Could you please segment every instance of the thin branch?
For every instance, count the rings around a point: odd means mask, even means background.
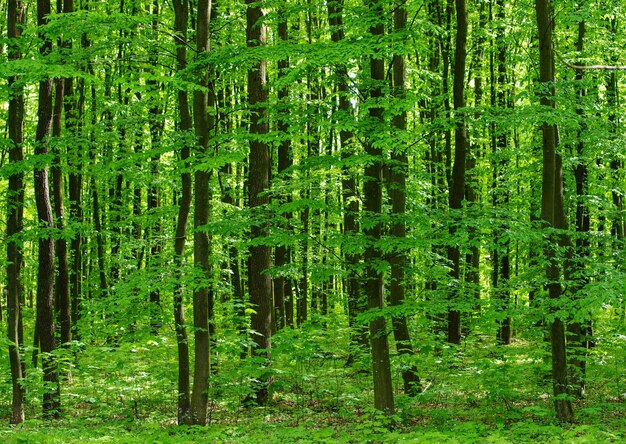
[[[567,61],[562,57],[558,51],[554,50],[554,52],[562,63],[568,67],[577,70],[594,70],[617,71],[626,71],[626,65],[580,65],[571,63]]]

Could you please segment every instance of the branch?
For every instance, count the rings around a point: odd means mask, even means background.
[[[571,63],[567,61],[562,57],[558,51],[554,50],[554,52],[561,61],[564,64],[568,67],[577,70],[595,70],[618,71],[626,71],[626,66],[622,65],[579,65]]]

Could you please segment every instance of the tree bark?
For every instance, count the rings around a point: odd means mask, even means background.
[[[178,368],[178,382],[177,411],[178,425],[191,424],[189,391],[190,383],[190,370],[188,337],[185,324],[184,301],[183,296],[184,289],[181,283],[188,223],[192,197],[192,184],[191,175],[187,170],[189,165],[190,147],[186,142],[181,151],[181,194],[178,212],[174,245],[174,271],[177,278],[174,290],[174,317],[177,346]],[[174,25],[177,62],[177,70],[182,71],[187,67],[187,53],[186,49],[189,8],[188,0],[173,0],[175,19]],[[190,133],[193,128],[192,118],[189,111],[189,100],[187,91],[179,89],[178,94],[179,124],[181,133]]]
[[[291,142],[288,134],[289,130],[288,116],[289,112],[289,88],[286,84],[277,91],[280,109],[280,117],[277,123],[277,128],[283,137],[278,148],[278,175],[286,175],[285,171],[292,165],[291,150]],[[291,278],[282,274],[274,280],[274,304],[276,308],[276,329],[281,329],[286,325],[293,326],[293,301],[288,300],[289,292],[286,287],[291,285]],[[276,248],[275,255],[275,264],[277,268],[284,267],[289,264],[291,255],[290,246],[281,245]],[[278,26],[278,35],[283,44],[289,41],[287,18],[283,9]],[[289,67],[289,56],[278,61],[278,78],[284,78]],[[292,219],[292,214],[288,213],[283,216],[288,220]],[[289,196],[285,198],[291,200]]]
[[[61,335],[61,346],[69,346],[71,339],[71,318],[68,257],[66,238],[60,237],[55,242],[55,248],[57,263],[57,270],[54,290],[55,294],[55,306],[59,316]],[[65,224],[65,212],[63,194],[63,173],[61,163],[61,147],[57,142],[53,154],[53,163],[51,167],[52,179],[52,194],[53,198],[55,222],[57,230],[62,231]],[[55,92],[52,132],[53,137],[60,138],[62,131],[62,120],[65,82],[63,78],[54,80]]]
[[[394,411],[393,387],[391,381],[389,349],[385,317],[379,314],[369,322],[369,327],[373,372],[374,396],[374,407],[387,415],[392,415]],[[381,238],[382,227],[380,221],[370,222],[363,231],[368,241],[364,257],[366,266],[365,273],[365,292],[370,310],[381,310],[384,305],[383,274],[381,270],[382,253],[375,245]],[[382,151],[380,142],[371,136],[365,146],[366,152],[371,158],[364,170],[364,209],[367,217],[377,219],[382,210],[382,184],[383,174]],[[377,103],[382,97],[382,84],[385,78],[384,60],[376,47],[369,60],[369,64],[372,86],[369,91],[369,97],[376,104],[370,104],[369,117],[373,129],[370,134],[383,133],[383,108]],[[373,20],[369,32],[375,40],[383,36],[384,32],[382,1],[378,0],[367,0],[366,4]]]
[[[564,209],[556,207],[563,202],[557,202],[557,194],[562,188],[562,177],[556,153],[557,137],[557,126],[548,122],[542,123],[543,143],[542,200],[541,216],[545,229],[557,228],[557,216]],[[555,79],[552,35],[553,23],[553,17],[549,0],[536,0],[536,16],[538,29],[540,80],[543,90],[540,101],[543,108],[555,108],[554,96],[555,92],[554,83]],[[569,422],[573,420],[572,404],[567,397],[568,389],[566,347],[564,321],[556,316],[550,326],[553,390],[557,417],[563,421]],[[560,271],[557,255],[555,234],[550,234],[544,244],[544,252],[546,263],[546,275],[549,297],[555,305],[561,297]]]
[[[406,225],[404,221],[406,210],[406,176],[408,172],[408,157],[404,147],[392,150],[391,157],[389,192],[392,208],[392,215],[396,217],[392,227],[392,235],[400,245],[406,237]],[[405,249],[401,245],[399,250],[390,258],[391,276],[389,298],[391,306],[400,306],[404,303],[405,293],[405,269],[410,262]],[[409,361],[414,354],[407,323],[407,316],[397,316],[392,318],[392,326],[398,354],[404,359]],[[396,99],[401,100],[405,99],[405,65],[403,55],[395,55],[393,59],[393,91]],[[416,394],[422,389],[416,366],[409,362],[402,364],[403,368],[402,373],[404,392],[410,395]],[[407,12],[405,6],[397,6],[394,12],[394,31],[401,34],[406,28]],[[400,133],[407,130],[407,114],[402,104],[402,111],[393,117],[393,125]]]
[[[6,268],[7,280],[6,284],[9,351],[12,387],[12,410],[10,422],[15,425],[24,422],[24,400],[25,392],[22,383],[22,364],[19,350],[20,342],[22,286],[21,270],[23,259],[20,236],[23,229],[24,183],[24,176],[20,164],[24,161],[23,148],[24,108],[24,90],[18,77],[9,77],[8,82],[9,98],[8,121],[8,135],[11,144],[9,150],[9,163],[18,167],[8,177],[7,204],[7,226],[6,230],[7,240],[7,263]],[[16,60],[22,57],[18,41],[22,33],[22,27],[25,22],[26,4],[19,0],[8,0],[7,23],[9,41],[7,47],[8,56],[9,60]]]
[[[209,173],[203,169],[198,168],[194,174],[195,189],[194,208],[194,267],[200,270],[204,281],[194,289],[193,299],[195,348],[194,379],[191,402],[191,411],[192,423],[198,425],[206,425],[208,400],[208,379],[211,370],[210,355],[211,350],[209,328],[209,322],[210,288],[208,283],[210,279],[210,266],[209,262],[210,250],[208,234],[204,229],[208,221],[210,200],[209,187]],[[210,85],[209,70],[207,66],[199,85],[207,89],[194,91],[194,122],[195,132],[198,143],[196,157],[198,164],[208,155],[209,134],[213,126],[208,110],[209,95],[207,91]],[[211,0],[200,0],[198,4],[196,48],[199,55],[210,51],[209,33],[211,17]]]
[[[34,181],[35,201],[40,229],[44,230],[39,236],[37,287],[37,326],[40,348],[42,355],[43,377],[44,383],[48,385],[43,397],[43,412],[46,417],[58,417],[60,405],[60,391],[56,361],[51,354],[55,348],[54,325],[54,278],[55,274],[54,263],[54,239],[51,232],[54,225],[49,189],[48,165],[34,167]],[[35,154],[42,158],[48,155],[49,149],[49,140],[52,122],[53,102],[53,84],[52,79],[46,79],[39,82],[39,96],[35,145]],[[48,22],[47,16],[51,13],[50,0],[37,0],[37,22],[40,27]],[[44,56],[52,50],[52,42],[41,34],[42,44],[40,48],[40,54]]]
[[[493,285],[500,308],[505,314],[499,322],[499,326],[496,336],[497,343],[507,345],[511,343],[511,321],[508,311],[510,304],[509,280],[510,276],[510,241],[506,235],[507,229],[506,222],[495,227],[494,238],[493,265]],[[508,138],[506,132],[494,124],[492,130],[492,142],[494,158],[494,173],[493,181],[494,185],[493,202],[494,208],[502,205],[506,207],[509,203],[509,192],[507,182],[503,183],[506,176],[507,161],[502,153],[508,148]],[[497,55],[497,75],[494,98],[496,106],[503,111],[507,108],[507,95],[506,90],[508,86],[506,68],[506,45],[504,29],[501,29],[495,39]],[[505,5],[503,0],[498,0],[495,5],[498,9],[496,15],[497,20],[504,26],[505,12]]]
[[[266,85],[266,62],[259,58],[248,71],[247,81],[248,89],[250,148],[249,156],[248,205],[253,212],[262,210],[269,202],[269,197],[262,194],[269,189],[269,175],[271,168],[271,160],[269,154],[269,148],[263,137],[269,130],[267,109],[268,93]],[[255,335],[252,350],[253,355],[263,357],[269,361],[269,350],[271,346],[272,317],[273,307],[272,281],[267,271],[272,266],[271,247],[264,245],[254,245],[249,248],[248,277],[248,286],[250,293],[250,303],[254,311],[251,318],[251,328]],[[247,12],[246,42],[249,48],[264,46],[266,42],[266,31],[263,22],[264,14],[261,3],[254,0],[246,0]],[[259,405],[264,405],[268,400],[268,377],[263,377],[255,390],[256,400]],[[267,224],[260,222],[255,222],[251,229],[251,238],[259,240],[266,235]]]
[[[465,0],[455,0],[457,24],[454,72],[453,98],[455,115],[455,138],[454,161],[449,196],[449,205],[452,216],[452,224],[450,228],[450,234],[453,238],[457,230],[455,224],[460,218],[460,213],[465,192],[465,175],[466,155],[468,139],[464,113],[465,101],[464,95],[467,33],[468,24],[466,4]],[[456,243],[448,247],[448,259],[451,264],[450,276],[454,283],[449,298],[447,339],[449,343],[461,344],[461,312],[459,307],[462,296],[460,282],[460,251],[458,245]]]

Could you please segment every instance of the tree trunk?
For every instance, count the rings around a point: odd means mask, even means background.
[[[465,192],[465,179],[466,149],[468,141],[464,112],[465,103],[464,94],[467,31],[468,25],[467,12],[465,0],[456,0],[456,10],[457,24],[454,75],[453,96],[455,115],[455,139],[454,162],[449,197],[449,205],[452,216],[452,224],[450,228],[450,234],[453,238],[457,230],[455,224],[460,218],[460,213]],[[449,343],[461,344],[461,312],[459,307],[463,295],[461,291],[460,281],[460,253],[458,245],[456,243],[448,248],[448,259],[451,264],[450,277],[454,281],[450,296],[448,312],[448,331],[447,339]]]
[[[37,326],[40,348],[42,354],[43,378],[44,382],[47,386],[43,396],[43,412],[46,417],[58,417],[60,405],[60,391],[56,361],[51,354],[55,348],[54,325],[54,239],[50,230],[54,225],[49,190],[48,165],[42,167],[36,167],[34,171],[34,187],[38,221],[40,227],[48,232],[40,234],[38,245],[37,306]],[[49,154],[49,140],[52,122],[53,102],[53,83],[51,78],[39,82],[39,97],[35,146],[35,154],[45,158]],[[39,26],[45,25],[48,21],[47,16],[51,13],[50,0],[37,0],[37,21]],[[42,35],[42,43],[39,53],[45,56],[52,50],[52,43]]]
[[[280,106],[280,117],[277,123],[277,129],[281,133],[283,138],[278,147],[278,176],[285,175],[285,171],[292,165],[291,154],[291,142],[288,135],[289,129],[288,117],[289,113],[289,86],[284,86],[279,89],[277,94]],[[291,278],[282,274],[274,280],[274,304],[276,308],[276,325],[278,330],[287,325],[293,326],[293,307],[291,307],[291,313],[287,312],[290,305],[287,300],[288,292],[286,287],[291,285]],[[289,264],[291,255],[290,247],[285,245],[281,245],[276,248],[275,255],[275,265],[277,268],[284,267]],[[278,26],[278,35],[282,43],[288,43],[289,39],[288,32],[288,25],[285,11],[283,9]],[[289,58],[287,57],[278,61],[278,77],[283,78],[289,68]],[[283,216],[288,220],[292,219],[292,214],[288,213]],[[285,198],[290,201],[290,195]]]
[[[545,121],[542,125],[543,141],[542,205],[541,216],[545,229],[559,228],[556,223],[558,214],[563,212],[561,208],[557,208],[558,204],[562,204],[562,199],[558,203],[557,194],[562,188],[562,177],[556,153],[557,135],[557,126]],[[553,18],[549,0],[536,0],[536,10],[539,44],[539,52],[540,80],[545,91],[541,97],[541,106],[555,108],[554,95],[555,91],[554,84],[555,80],[553,46],[552,38]],[[571,403],[567,398],[568,390],[566,347],[564,321],[556,316],[550,326],[551,342],[553,391],[555,398],[555,407],[557,416],[560,420],[568,422],[573,421],[573,413]],[[557,255],[555,234],[550,234],[544,244],[544,252],[546,263],[546,275],[549,297],[555,304],[561,297],[560,271]]]
[[[269,189],[269,175],[271,168],[271,162],[268,145],[261,137],[269,132],[267,108],[268,92],[266,85],[266,61],[259,60],[249,69],[247,79],[248,90],[250,149],[249,156],[248,205],[252,211],[261,211],[269,202],[268,196],[262,194]],[[263,357],[269,360],[269,351],[271,344],[273,301],[271,277],[266,273],[272,264],[271,247],[264,245],[254,245],[249,248],[248,277],[248,288],[250,292],[250,303],[254,311],[251,318],[251,328],[254,333],[253,355]],[[249,48],[264,46],[266,42],[266,31],[263,23],[264,13],[260,3],[255,0],[246,0],[247,12],[246,42]],[[261,378],[259,385],[255,388],[256,400],[259,405],[264,405],[268,400],[268,376]],[[251,230],[251,239],[259,239],[265,236],[267,227],[265,223],[255,222]]]
[[[8,334],[12,389],[12,410],[10,422],[15,425],[24,422],[24,388],[22,384],[22,364],[19,350],[20,338],[22,287],[21,271],[23,259],[23,253],[19,237],[23,229],[24,183],[24,175],[20,168],[16,168],[13,173],[9,175],[7,195],[7,226],[6,230],[7,256],[7,284],[6,289],[7,301]],[[18,166],[23,162],[24,92],[17,77],[9,77],[8,82],[8,88],[11,94],[9,98],[8,121],[8,135],[11,144],[9,150],[9,163]],[[7,24],[9,41],[7,48],[9,60],[16,60],[22,57],[18,41],[22,32],[22,27],[25,22],[25,4],[19,0],[8,0]]]
[[[198,425],[206,425],[208,400],[208,378],[210,374],[210,348],[209,317],[210,291],[208,282],[210,278],[210,266],[209,262],[210,250],[208,234],[202,229],[208,222],[210,200],[209,181],[209,172],[199,169],[194,172],[195,189],[194,210],[194,267],[200,270],[205,283],[195,287],[193,297],[195,350],[194,373],[194,381],[191,402],[191,411],[192,423]],[[208,155],[209,133],[212,129],[213,125],[208,112],[209,94],[205,91],[196,90],[194,94],[194,125],[198,148],[196,155],[199,164]],[[198,6],[196,48],[199,55],[210,51],[209,33],[211,16],[211,0],[200,0]],[[210,83],[207,68],[200,82],[201,86],[208,88]]]
[[[60,238],[55,241],[55,248],[57,263],[56,278],[54,290],[56,310],[58,314],[61,328],[61,346],[69,346],[71,339],[71,315],[70,304],[69,271],[67,245],[65,238]],[[54,207],[55,223],[58,230],[62,231],[64,227],[65,212],[63,198],[63,175],[61,163],[61,148],[57,142],[53,155],[53,163],[51,168],[52,178],[52,192]],[[52,136],[60,139],[62,130],[62,119],[65,79],[56,79],[54,83],[55,87],[55,96],[52,129]]]
[[[393,386],[391,380],[389,349],[385,319],[381,314],[369,322],[369,326],[373,373],[374,395],[374,407],[391,416],[394,412]],[[381,238],[382,227],[380,221],[370,222],[363,231],[369,240],[365,253],[365,292],[370,310],[381,310],[384,304],[383,274],[378,265],[382,260],[382,253],[375,245]],[[364,201],[365,217],[376,219],[382,212],[382,183],[383,175],[382,152],[380,143],[371,136],[365,146],[366,153],[373,159],[365,166]],[[374,53],[369,60],[372,85],[369,96],[372,101],[376,102],[382,98],[382,86],[385,77],[384,60],[375,48]],[[368,0],[366,3],[373,21],[369,31],[373,38],[381,38],[384,33],[382,1],[377,0]],[[369,112],[370,124],[377,128],[372,134],[383,133],[383,108],[377,105],[370,105]]]
[[[186,170],[189,166],[190,148],[186,142],[181,151],[182,172],[181,177],[181,194],[178,212],[174,245],[174,271],[177,278],[174,290],[174,316],[177,345],[178,367],[178,382],[177,411],[178,425],[191,424],[189,391],[190,383],[190,370],[188,337],[185,324],[184,303],[183,295],[184,289],[181,283],[188,222],[192,198],[192,185],[191,174]],[[187,65],[187,52],[186,48],[189,7],[188,0],[174,0],[175,21],[174,25],[177,62],[177,71],[183,71]],[[178,102],[180,129],[181,133],[191,133],[193,124],[189,109],[188,91],[178,90]]]
[[[404,148],[393,149],[391,156],[392,164],[390,168],[389,194],[392,207],[392,213],[396,218],[392,227],[392,235],[398,244],[402,244],[406,235],[406,226],[404,221],[406,210],[406,176],[408,172],[408,157]],[[410,261],[403,246],[390,258],[391,278],[389,292],[390,306],[400,306],[404,303],[405,289],[405,269]],[[392,326],[398,354],[404,359],[410,360],[414,353],[407,324],[406,316],[392,317]],[[402,101],[405,97],[405,70],[404,57],[396,54],[393,59],[393,91],[396,98]],[[405,394],[417,394],[421,389],[416,365],[404,362],[402,375]],[[401,34],[406,28],[407,12],[405,6],[397,6],[394,12],[394,31]],[[393,117],[393,125],[400,133],[407,130],[407,114],[404,110]],[[400,135],[399,139],[404,140]],[[400,105],[403,110],[404,105]]]
[[[505,314],[499,321],[499,326],[496,336],[496,340],[499,344],[508,345],[511,341],[511,320],[508,314],[510,303],[509,279],[510,275],[510,242],[507,235],[507,225],[504,223],[495,227],[494,238],[493,265],[493,283],[500,310]],[[493,199],[493,207],[505,206],[505,212],[509,203],[509,194],[508,185],[505,181],[507,164],[504,153],[508,146],[508,138],[505,131],[494,124],[492,130],[492,142],[494,158],[494,171],[493,182],[494,186]],[[506,41],[504,31],[505,5],[503,0],[499,0],[495,5],[498,9],[496,15],[497,22],[502,24],[502,29],[498,32],[495,40],[497,55],[497,76],[494,97],[495,105],[501,110],[505,110],[508,104],[506,90],[508,86],[506,68]]]
[[[587,92],[584,86],[584,76],[583,69],[578,69],[575,75],[576,82],[580,85],[577,94],[579,100],[576,111],[581,123],[580,131],[576,145],[576,155],[578,160],[574,167],[574,176],[577,196],[575,225],[577,234],[572,264],[572,276],[573,284],[571,290],[576,299],[578,293],[589,281],[586,266],[590,253],[589,233],[590,229],[590,217],[589,210],[586,204],[586,198],[589,193],[588,186],[588,168],[584,159],[586,149],[583,133],[586,129],[584,103]],[[570,371],[570,381],[572,394],[579,399],[583,398],[586,388],[586,368],[587,354],[590,344],[591,326],[591,313],[587,313],[586,320],[580,321],[571,320],[567,326],[569,338],[568,343],[568,351]],[[580,54],[583,50],[586,27],[584,21],[579,21],[578,28],[576,49]]]

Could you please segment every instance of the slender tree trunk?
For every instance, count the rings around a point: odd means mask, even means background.
[[[460,213],[465,192],[465,176],[466,154],[468,140],[464,112],[465,103],[464,92],[467,31],[468,25],[467,12],[465,0],[456,0],[456,10],[457,24],[454,75],[453,95],[455,115],[455,139],[454,162],[449,197],[449,206],[453,217],[449,235],[454,236],[456,231],[455,222],[460,219]],[[448,248],[448,259],[451,264],[450,277],[455,281],[449,303],[448,316],[448,342],[457,344],[461,343],[461,312],[459,307],[462,296],[460,282],[460,250],[456,243]]]
[[[278,176],[285,175],[285,171],[292,165],[291,154],[291,143],[289,134],[289,125],[288,121],[289,109],[289,86],[284,86],[279,89],[277,94],[280,105],[280,118],[277,123],[277,128],[283,138],[278,148]],[[293,325],[293,308],[287,299],[288,294],[287,287],[291,285],[291,279],[282,274],[274,280],[274,304],[276,308],[276,323],[277,329],[281,329],[286,325]],[[276,248],[275,255],[275,267],[284,267],[289,263],[291,254],[289,246],[281,245]],[[289,40],[287,18],[283,9],[278,26],[278,35],[282,43],[287,43]],[[278,78],[284,78],[289,67],[289,58],[287,57],[278,61]],[[289,221],[292,217],[292,213],[288,213],[283,216]],[[290,307],[291,313],[287,312]],[[286,199],[291,200],[289,196]]]
[[[7,302],[9,353],[12,387],[12,410],[10,422],[15,425],[24,422],[24,388],[22,384],[22,364],[19,350],[20,338],[22,287],[21,269],[23,260],[22,243],[19,238],[23,229],[24,185],[24,175],[20,168],[15,169],[13,173],[9,175],[7,195],[7,226],[6,230],[7,256],[7,284],[6,288]],[[24,91],[17,77],[8,78],[9,98],[8,121],[8,135],[11,144],[9,150],[9,164],[19,166],[23,161]],[[18,40],[22,33],[22,27],[25,22],[25,4],[19,0],[8,0],[7,24],[9,41],[7,48],[9,60],[16,60],[22,57]]]
[[[195,350],[194,373],[194,381],[191,402],[191,411],[192,423],[198,425],[206,425],[208,400],[208,380],[210,373],[210,351],[209,316],[210,294],[209,283],[195,287],[193,296]],[[194,210],[194,267],[201,270],[201,274],[206,281],[210,280],[210,267],[209,262],[210,250],[208,234],[202,229],[208,222],[210,200],[209,187],[209,172],[199,169],[194,172],[195,189]],[[194,91],[194,124],[196,137],[198,141],[198,150],[196,157],[200,163],[208,154],[209,134],[213,126],[208,110],[209,95],[206,91]],[[211,0],[200,0],[198,4],[196,47],[198,54],[210,52],[209,34],[211,15]],[[203,87],[208,88],[210,83],[207,68],[200,82]]]
[[[248,204],[251,210],[261,211],[269,202],[268,196],[262,194],[269,189],[269,175],[271,167],[268,144],[261,137],[269,132],[267,108],[268,92],[266,85],[266,61],[258,60],[248,71],[247,81],[248,91],[250,147],[249,160],[248,195]],[[248,288],[250,292],[250,303],[254,310],[251,320],[251,328],[255,333],[252,351],[253,355],[263,357],[269,360],[270,355],[273,305],[272,280],[267,271],[272,266],[271,247],[264,245],[254,245],[249,248],[250,256],[248,264]],[[263,22],[264,14],[261,3],[254,0],[246,0],[247,14],[246,41],[249,48],[264,46],[266,42],[266,31]],[[256,388],[256,400],[259,405],[264,405],[268,400],[268,379],[264,376]],[[256,222],[251,229],[251,239],[259,239],[265,236],[267,225]]]
[[[185,324],[184,303],[183,295],[184,289],[181,283],[188,222],[192,198],[192,185],[191,174],[186,170],[189,166],[190,148],[186,142],[181,151],[182,172],[181,177],[181,194],[178,212],[174,245],[174,271],[177,278],[174,290],[174,319],[177,344],[178,370],[177,416],[179,425],[191,423],[189,390],[190,384],[190,370],[188,337]],[[177,68],[180,72],[185,69],[187,64],[187,53],[186,49],[189,8],[188,0],[174,0],[175,24],[174,22],[177,63]],[[193,124],[189,109],[188,91],[178,90],[178,103],[180,128],[181,133],[191,133]]]
[[[394,412],[393,386],[391,380],[389,349],[385,318],[381,314],[369,322],[369,326],[373,373],[374,395],[374,407],[391,416]],[[369,310],[381,310],[384,305],[383,273],[377,265],[382,261],[381,251],[374,245],[381,239],[382,229],[380,221],[370,222],[363,231],[369,240],[365,253],[365,289]],[[382,184],[383,174],[382,151],[379,142],[372,137],[365,144],[365,150],[372,159],[365,167],[364,206],[366,217],[376,219],[382,212]],[[382,98],[382,84],[385,78],[384,60],[376,48],[369,61],[372,86],[369,92],[370,99],[375,102]],[[383,3],[378,0],[367,0],[366,4],[373,20],[369,30],[371,36],[380,38],[384,35],[383,12]],[[378,130],[371,131],[375,134],[383,132],[383,107],[370,104],[369,115],[371,122]]]
[[[576,298],[579,292],[589,281],[586,269],[586,263],[589,259],[590,251],[589,235],[590,227],[590,217],[589,210],[586,204],[586,197],[589,193],[588,186],[588,168],[585,162],[585,143],[583,133],[586,128],[584,106],[583,102],[587,94],[586,90],[583,85],[584,79],[583,69],[578,69],[575,75],[575,80],[580,86],[577,93],[579,101],[576,111],[582,124],[576,145],[576,156],[578,160],[574,167],[574,174],[577,200],[575,225],[577,234],[574,257],[572,261],[572,293]],[[589,313],[584,321],[570,320],[567,327],[569,336],[568,345],[568,351],[570,371],[570,379],[573,395],[580,399],[584,396],[586,388],[586,371],[587,353],[590,345],[591,325],[591,313]],[[578,28],[576,49],[579,53],[583,52],[586,27],[584,21],[579,21]]]
[[[562,187],[562,183],[557,183],[562,180],[561,171],[556,167],[561,165],[557,160],[556,150],[557,138],[557,129],[555,125],[545,121],[542,125],[543,141],[542,205],[541,214],[545,229],[557,228],[557,213],[562,213],[562,208],[557,208],[557,194]],[[555,399],[555,407],[557,416],[560,420],[570,422],[574,418],[571,403],[567,398],[568,388],[566,347],[564,321],[556,316],[550,326],[551,342],[553,388]],[[545,107],[555,108],[554,96],[555,92],[554,83],[555,79],[552,35],[553,23],[553,17],[549,0],[536,0],[536,13],[538,30],[539,50],[540,82],[544,84],[545,91],[541,97],[541,104]],[[546,263],[546,275],[549,297],[555,304],[561,297],[560,271],[557,256],[555,235],[551,234],[543,246]]]
[[[510,242],[507,235],[507,225],[504,223],[495,227],[493,261],[493,275],[494,289],[500,308],[505,314],[499,322],[499,326],[496,336],[497,343],[508,345],[511,341],[511,321],[508,311],[510,304],[509,280],[510,276]],[[506,179],[507,160],[504,153],[508,146],[508,136],[504,130],[493,125],[492,143],[494,158],[494,184],[493,203],[494,207],[505,205],[505,211],[509,203],[509,191]],[[506,42],[504,33],[505,5],[503,0],[498,0],[495,5],[497,9],[496,17],[503,29],[497,33],[496,41],[497,61],[497,73],[495,97],[496,106],[501,110],[505,110],[507,106],[507,91],[508,85],[506,67]]]
[[[157,184],[159,172],[160,157],[159,152],[164,129],[164,106],[160,97],[160,86],[156,80],[150,79],[145,82],[152,92],[151,100],[153,101],[148,111],[149,117],[149,127],[152,149],[155,153],[151,160],[151,171],[154,182],[149,186],[148,191],[147,209],[148,213],[157,213],[160,205],[160,190]],[[162,248],[161,237],[161,218],[157,214],[153,214],[155,221],[150,228],[148,239],[150,243],[150,268],[155,269],[161,266],[160,257]],[[151,305],[150,324],[152,333],[156,335],[161,327],[162,321],[160,292],[158,288],[151,288],[149,299]],[[152,1],[152,31],[158,33],[159,10],[159,4],[157,0]],[[150,54],[151,65],[156,65],[158,61],[158,54]]]
[[[392,234],[400,245],[406,237],[406,225],[404,221],[406,210],[406,178],[408,166],[408,157],[406,152],[403,148],[399,150],[393,149],[391,157],[389,192],[392,208],[392,214],[398,219],[393,222]],[[405,280],[405,269],[409,263],[406,251],[400,246],[401,250],[395,253],[390,260],[391,272],[391,279],[389,291],[390,306],[401,306],[404,302],[406,281]],[[397,352],[403,359],[410,360],[414,353],[405,316],[392,318],[393,331],[396,344]],[[405,97],[405,65],[403,55],[395,55],[393,61],[393,91],[396,98],[402,101]],[[402,375],[405,394],[415,394],[421,390],[419,377],[416,366],[407,361],[403,366]],[[406,28],[407,12],[405,6],[397,6],[394,12],[394,31],[401,34]],[[404,110],[404,105],[400,105],[403,111],[393,117],[393,125],[400,133],[407,130],[407,114]]]
[[[54,239],[50,231],[54,226],[49,190],[48,165],[42,167],[36,167],[34,173],[34,180],[35,200],[40,227],[47,231],[39,235],[38,271],[37,278],[37,327],[40,347],[42,355],[43,375],[44,383],[48,386],[44,393],[43,400],[43,414],[50,417],[58,416],[60,405],[60,391],[56,361],[51,354],[55,348],[54,325]],[[53,111],[53,83],[51,78],[39,82],[39,97],[35,146],[35,154],[44,157],[48,155]],[[47,23],[47,16],[51,13],[50,0],[37,0],[37,22],[40,27]],[[41,35],[43,43],[40,48],[40,53],[45,56],[52,50],[52,42]]]
[[[55,287],[54,286],[56,311],[58,312],[61,330],[61,346],[68,346],[71,340],[71,321],[69,275],[67,244],[65,238],[61,237],[55,241],[55,248],[57,263]],[[60,232],[64,227],[65,212],[63,198],[63,173],[61,163],[61,149],[60,144],[56,142],[53,154],[53,163],[51,167],[52,179],[52,192],[56,227]],[[54,82],[55,88],[55,97],[52,130],[53,137],[60,138],[62,130],[62,117],[65,80],[57,78]]]

